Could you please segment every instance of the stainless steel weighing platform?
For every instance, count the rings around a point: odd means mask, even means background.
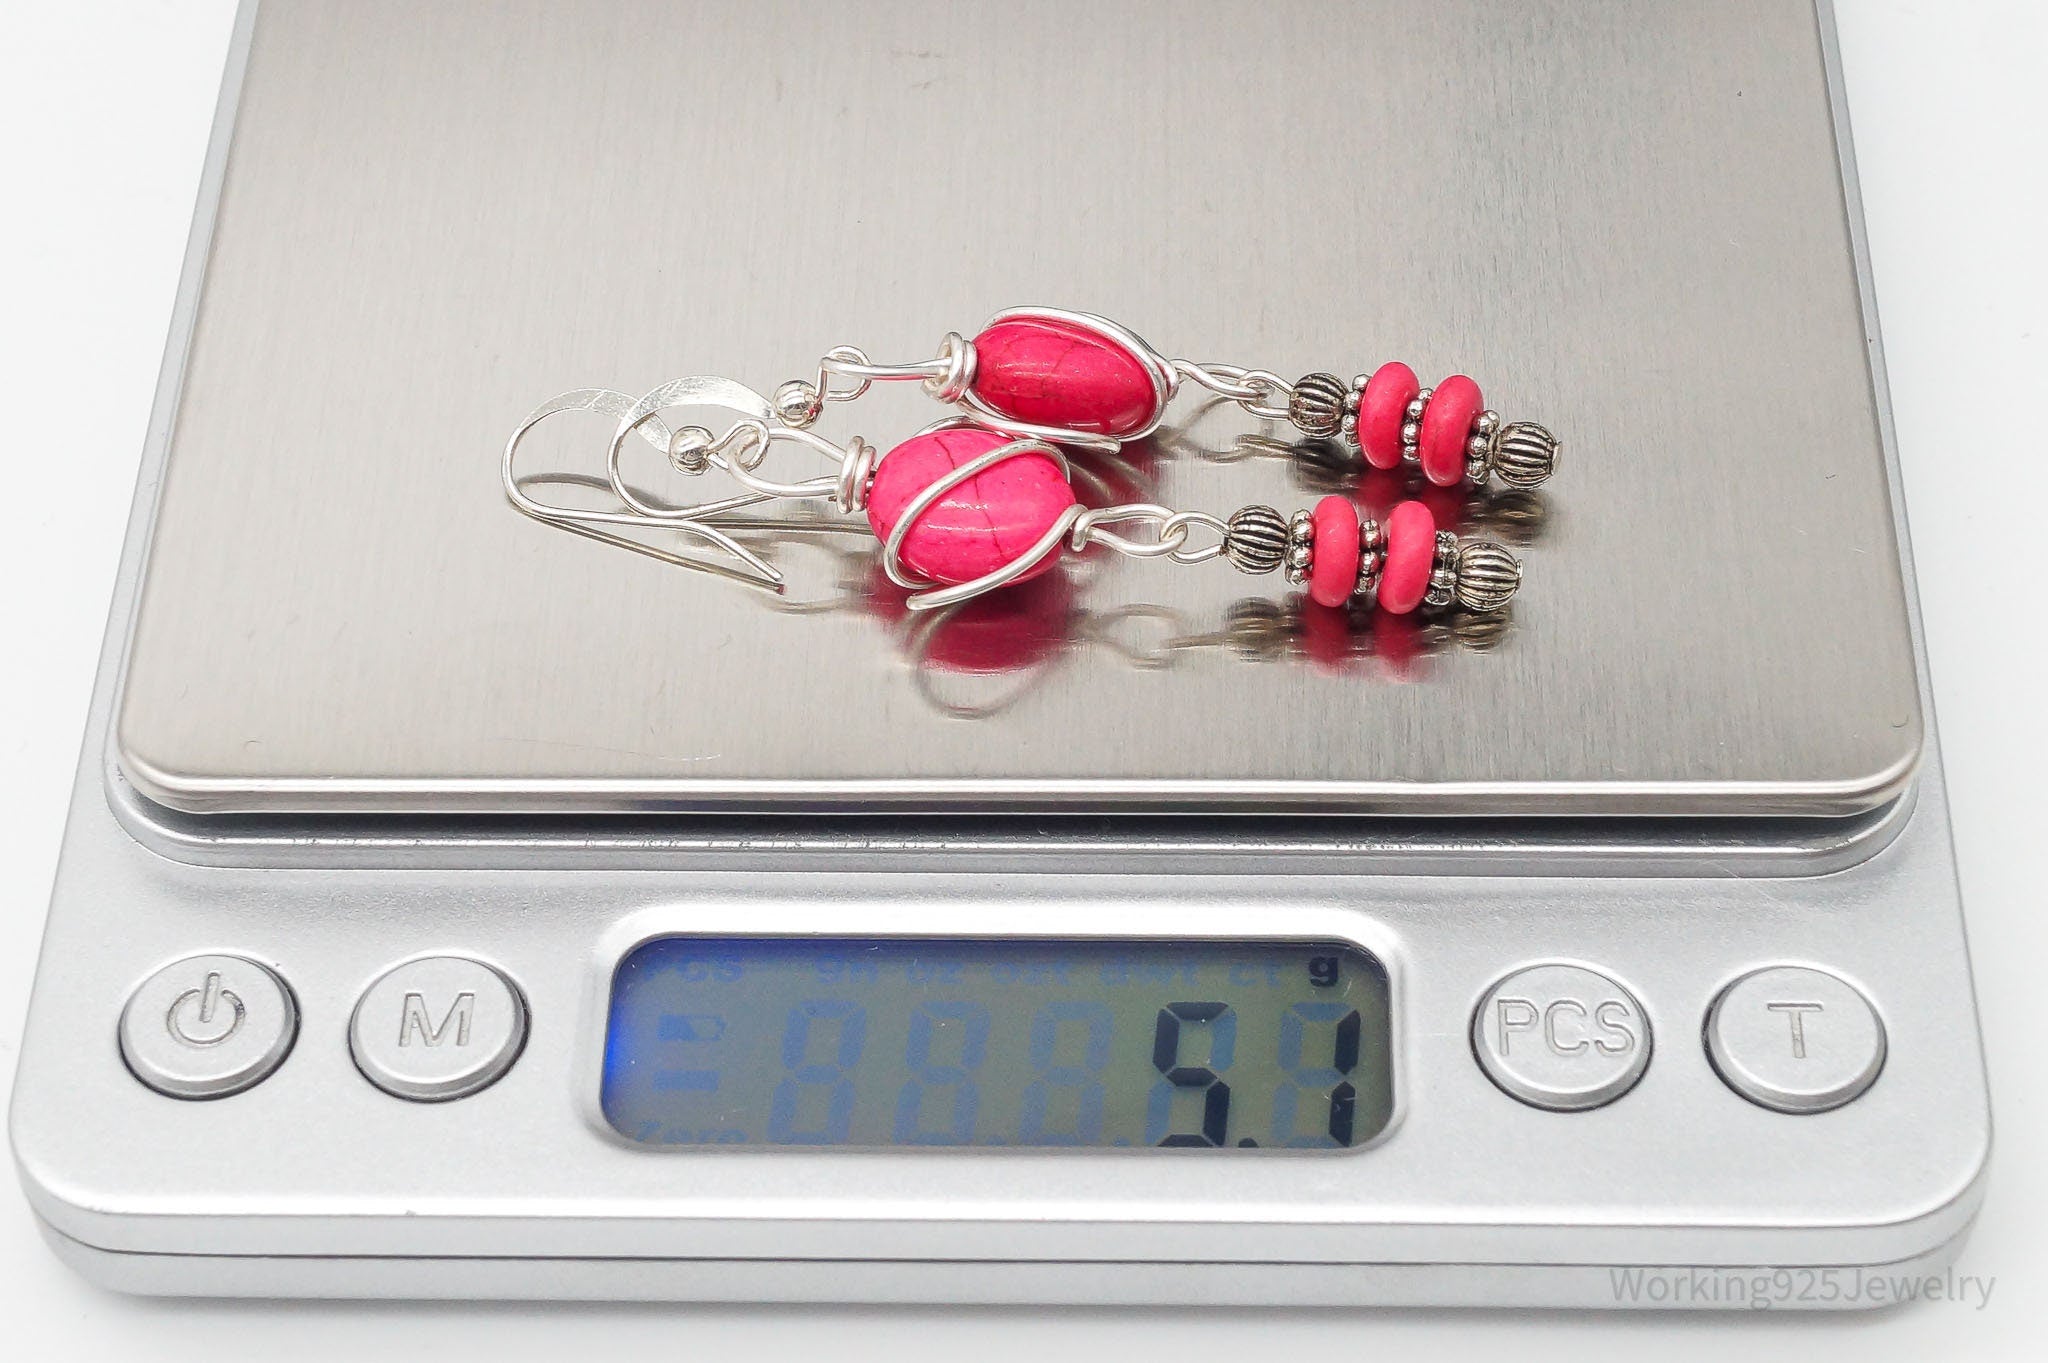
[[[1952,1257],[1981,1197],[1990,1121],[1829,16],[1795,0],[1627,8],[1580,0],[1225,5],[265,2],[241,17],[129,538],[14,1097],[16,1159],[53,1246],[93,1278],[133,1291],[230,1294],[1626,1305],[1618,1270],[1928,1271]],[[634,553],[516,515],[498,489],[497,450],[524,412],[558,390],[719,372],[767,392],[837,342],[910,358],[1005,306],[1041,302],[1110,314],[1175,355],[1346,374],[1388,358],[1479,376],[1494,407],[1546,421],[1567,443],[1551,485],[1452,509],[1526,561],[1513,613],[1336,631],[1227,567],[1098,561],[949,616],[907,616],[857,534],[758,532],[793,587],[776,598],[673,561],[673,542]],[[1392,1110],[1384,1131],[1346,1151],[650,1148],[615,1127],[600,1102],[613,972],[638,944],[672,937],[1354,944],[1385,967]],[[1361,481],[1245,417],[1183,399],[1158,437],[1082,478],[1178,506],[1297,505]],[[366,1042],[383,1007],[496,1006],[473,1062],[420,1076]],[[935,416],[917,394],[879,392],[830,419],[883,445]],[[609,424],[591,417],[535,444],[534,472],[598,473]],[[1557,1026],[1557,1007],[1628,1022],[1614,1055]],[[1502,1027],[1528,1003],[1551,1049],[1525,1062]]]

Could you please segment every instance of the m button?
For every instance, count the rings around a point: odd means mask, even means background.
[[[1472,1020],[1472,1046],[1483,1070],[1504,1092],[1532,1106],[1555,1111],[1582,1111],[1610,1103],[1633,1087],[1647,1067],[1651,1049],[1651,1028],[1640,1004],[1626,988],[1602,973],[1577,965],[1550,963],[1523,968],[1496,982],[1481,999]]]
[[[397,1097],[415,1101],[445,1101],[476,1093],[499,1079],[517,1059],[527,1034],[527,1011],[522,995],[504,975],[486,964],[465,957],[435,956],[399,964],[373,982],[358,1001],[351,1024],[351,1051],[360,1070],[375,1086]]]

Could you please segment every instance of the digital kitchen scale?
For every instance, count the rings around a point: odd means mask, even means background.
[[[1793,0],[1682,8],[1545,0],[1271,6],[561,3],[523,6],[274,0],[241,16],[78,780],[11,1113],[21,1177],[56,1251],[97,1282],[157,1294],[880,1301],[1745,1305],[1784,1269],[1781,1305],[1863,1305],[1858,1276],[1938,1270],[1979,1206],[1991,1133],[1828,14]],[[517,514],[499,489],[498,450],[524,413],[558,390],[719,372],[766,393],[842,341],[902,357],[1021,302],[1104,312],[1180,355],[1346,375],[1388,358],[1480,376],[1500,409],[1539,417],[1567,442],[1551,485],[1438,509],[1525,560],[1511,615],[1347,622],[1221,566],[1097,559],[953,612],[907,613],[863,535],[745,531],[791,578],[779,598],[702,571],[681,542],[604,543]],[[1270,426],[1182,398],[1158,437],[1076,471],[1082,490],[1207,509],[1399,495]],[[560,497],[590,494],[610,422],[562,417],[521,474]],[[902,384],[829,418],[886,446],[939,414]]]

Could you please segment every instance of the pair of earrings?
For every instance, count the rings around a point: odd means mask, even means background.
[[[949,332],[932,360],[880,365],[852,345],[826,351],[814,380],[787,381],[768,400],[729,379],[681,378],[637,400],[609,390],[577,390],[542,404],[514,433],[502,457],[506,493],[523,512],[572,528],[617,524],[666,526],[715,546],[741,564],[735,575],[778,590],[782,575],[719,528],[737,510],[778,499],[821,499],[848,514],[864,513],[883,547],[882,566],[916,610],[950,605],[1044,573],[1065,553],[1100,547],[1125,556],[1197,564],[1219,557],[1249,575],[1280,571],[1319,604],[1333,608],[1361,596],[1392,614],[1457,605],[1477,613],[1502,609],[1520,586],[1520,564],[1504,546],[1440,532],[1426,503],[1403,501],[1381,522],[1360,516],[1351,499],[1332,495],[1288,518],[1268,505],[1246,505],[1226,517],[1144,503],[1086,508],[1075,495],[1064,447],[1108,452],[1153,432],[1180,388],[1191,383],[1266,420],[1287,420],[1309,438],[1339,438],[1378,469],[1412,465],[1436,485],[1537,486],[1554,470],[1559,442],[1535,422],[1503,422],[1464,375],[1424,389],[1409,366],[1393,362],[1348,383],[1320,372],[1289,383],[1268,371],[1166,358],[1131,331],[1100,316],[1045,307],[999,312],[972,340]],[[540,503],[522,489],[512,470],[519,443],[544,417],[581,408],[619,417],[607,460],[607,482],[625,511],[585,511]],[[928,427],[882,454],[859,437],[837,446],[810,431],[828,404],[855,400],[881,381],[914,381],[961,414]],[[635,436],[653,443],[685,475],[721,468],[742,486],[736,495],[689,505],[657,503],[629,487],[620,471],[622,453]],[[770,479],[762,467],[777,443],[801,444],[832,462],[832,471],[799,481]],[[725,408],[739,417],[720,435],[696,424],[670,428],[660,413],[681,406]]]

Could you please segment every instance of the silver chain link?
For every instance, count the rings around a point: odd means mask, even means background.
[[[1129,504],[1086,510],[1076,517],[1068,534],[1068,547],[1077,553],[1095,544],[1132,559],[1168,558],[1180,564],[1198,564],[1221,556],[1228,527],[1222,519],[1204,512],[1177,511],[1157,504]],[[1154,539],[1137,540],[1103,527],[1114,525],[1142,525],[1156,528]],[[1195,529],[1212,531],[1217,537],[1215,543],[1191,549],[1185,545]]]
[[[1176,375],[1238,404],[1253,416],[1269,420],[1284,420],[1289,418],[1288,405],[1294,395],[1294,386],[1272,372],[1232,365],[1208,364],[1185,360],[1172,360],[1171,364]]]

